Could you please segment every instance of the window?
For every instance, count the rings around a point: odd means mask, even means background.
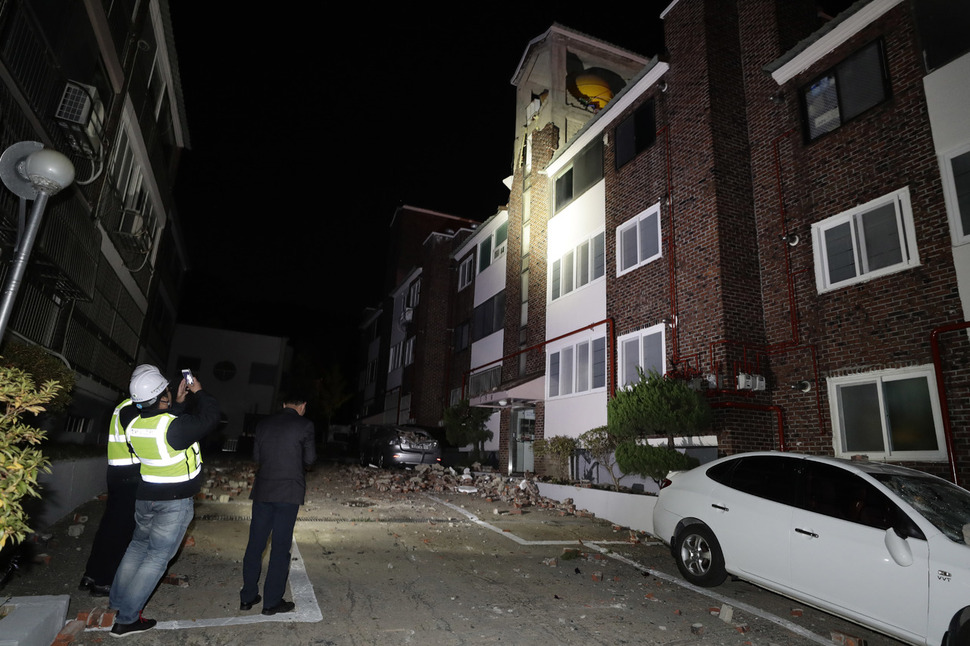
[[[622,387],[637,383],[639,379],[637,368],[641,368],[644,373],[654,370],[661,374],[665,374],[665,348],[664,325],[660,324],[647,329],[623,336],[618,339],[618,350],[619,370],[618,374],[619,384]]]
[[[466,259],[462,261],[459,267],[459,278],[458,289],[460,291],[471,284],[474,278],[474,254],[470,254]]]
[[[605,336],[590,340],[583,340],[573,346],[567,346],[549,354],[547,375],[548,393],[550,398],[585,392],[605,388],[606,384],[606,343]]]
[[[951,0],[915,0],[914,5],[917,26],[923,51],[923,56],[928,72],[936,69],[955,59],[970,49],[970,32],[965,28],[970,22],[970,4]]]
[[[473,374],[469,377],[468,388],[468,394],[470,398],[495,389],[501,384],[501,366],[496,366]]]
[[[491,265],[492,261],[497,259],[505,253],[507,248],[508,226],[507,220],[500,225],[485,239],[480,243],[478,248],[479,254],[478,272],[483,271]]]
[[[556,213],[603,178],[603,154],[602,139],[597,138],[575,157],[568,168],[560,172],[555,181],[555,206]]]
[[[401,361],[402,357],[401,354],[402,346],[401,342],[391,346],[389,360],[389,372],[390,372],[401,367]]]
[[[812,225],[818,291],[822,292],[903,270],[919,264],[908,187]]]
[[[504,290],[476,307],[473,313],[472,328],[472,342],[477,341],[495,332],[504,328],[505,304],[505,292]]]
[[[551,276],[551,299],[555,300],[605,275],[605,233],[600,233],[580,243],[577,247],[566,252],[561,259],[553,261]]]
[[[615,130],[616,147],[615,152],[615,159],[616,169],[620,168],[654,143],[656,138],[656,131],[654,101],[651,100],[640,106],[637,110],[618,125]]]
[[[805,119],[807,140],[811,141],[838,128],[847,122],[886,100],[889,95],[888,75],[884,63],[884,58],[880,41],[875,41],[843,61],[801,91],[802,108]]]
[[[455,351],[461,351],[465,349],[469,346],[470,338],[470,332],[471,326],[469,321],[464,321],[455,328],[454,335],[454,347]]]
[[[405,341],[403,349],[403,365],[407,366],[412,364],[414,361],[414,349],[415,337],[410,337]]]
[[[419,277],[413,281],[409,287],[406,302],[406,307],[413,308],[419,304],[420,299],[421,279]]]
[[[951,220],[954,244],[962,244],[970,242],[970,143],[940,156],[941,169],[948,212]]]
[[[661,257],[660,202],[632,218],[617,228],[616,253],[617,263],[617,276],[622,275]]]
[[[942,431],[942,420],[936,395],[936,384],[932,365],[915,368],[890,370],[828,379],[828,388],[832,411],[836,455],[841,456],[865,454],[874,459],[917,460],[940,460],[946,457]]]

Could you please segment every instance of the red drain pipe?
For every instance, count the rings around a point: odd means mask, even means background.
[[[747,402],[741,402],[727,401],[725,402],[715,402],[710,404],[711,408],[736,408],[769,412],[774,412],[777,418],[779,449],[783,452],[787,452],[783,427],[783,412],[780,406],[756,404]]]
[[[947,450],[949,463],[954,484],[961,486],[959,480],[954,454],[953,435],[948,407],[948,401],[945,392],[943,374],[942,359],[939,346],[939,335],[947,332],[970,328],[970,322],[964,322],[949,324],[935,328],[931,333],[931,345],[936,377],[937,386],[944,428],[944,434]]]

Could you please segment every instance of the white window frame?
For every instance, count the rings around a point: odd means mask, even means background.
[[[617,276],[621,276],[648,264],[662,257],[663,253],[660,201],[652,206],[631,218],[616,229],[616,264]],[[624,269],[623,244],[623,235],[632,230],[636,240],[637,254],[637,261]],[[651,229],[655,229],[657,252],[647,256],[642,244],[643,237],[651,233]],[[650,216],[655,216],[655,228],[650,223]]]
[[[562,346],[554,351],[547,353],[546,390],[549,399],[554,399],[605,391],[609,380],[607,368],[607,345],[605,336],[597,336],[578,340],[575,344]],[[595,346],[598,342],[601,347],[603,372],[601,385],[594,385]]]
[[[475,274],[475,254],[473,253],[460,263],[459,270],[458,292],[472,284]]]
[[[405,302],[406,308],[416,308],[420,301],[421,279],[419,276],[409,286]]]
[[[388,362],[389,368],[388,372],[391,372],[401,367],[401,357],[402,343],[396,343],[390,348],[389,363]]]
[[[403,365],[407,366],[412,364],[414,360],[414,347],[415,337],[412,336],[405,341],[403,348]]]
[[[873,383],[878,384],[878,394],[882,425],[884,452],[866,451],[870,459],[898,461],[940,461],[948,459],[934,366],[928,364],[909,368],[881,370],[838,377],[827,378],[827,385],[833,429],[833,445],[837,457],[849,457],[860,452],[846,451],[840,387]],[[889,451],[889,431],[882,384],[888,382],[915,378],[926,378],[929,399],[938,449],[934,451]]]
[[[509,222],[507,218],[504,222],[498,224],[477,246],[479,256],[478,273],[483,272],[502,256],[506,253],[508,242],[508,230]],[[498,241],[498,231],[504,227],[505,235],[501,241]]]
[[[618,368],[616,374],[617,382],[620,387],[626,387],[633,384],[636,380],[627,380],[628,367],[631,374],[636,374],[635,367],[640,366],[647,373],[651,367],[661,374],[666,374],[666,326],[662,323],[618,337],[616,349]],[[660,348],[660,366],[648,366],[644,368],[643,339],[659,334]],[[626,348],[632,342],[637,342],[638,357],[636,363],[632,366],[628,365]]]
[[[905,187],[898,190],[811,225],[817,288],[820,293],[838,289],[909,269],[920,265],[909,189]],[[894,204],[896,219],[896,227],[902,259],[898,263],[885,267],[871,270],[867,268],[868,261],[860,248],[865,246],[864,236],[860,234],[861,228],[861,218],[866,214],[887,205]],[[826,243],[826,233],[831,230],[849,223],[856,270],[856,276],[831,283]]]
[[[598,281],[605,278],[606,265],[605,244],[605,231],[601,231],[581,241],[576,247],[569,248],[560,258],[553,261],[549,274],[549,301],[555,301]],[[602,238],[602,262],[600,266],[596,266],[596,255],[594,251],[594,243],[597,238]],[[586,250],[586,264],[585,276],[581,270],[580,260],[583,255],[584,246]],[[557,277],[559,294],[556,293]]]
[[[960,146],[940,154],[939,159],[943,184],[945,202],[951,227],[952,240],[955,246],[970,243],[970,226],[964,231],[962,216],[959,204],[956,181],[953,171],[953,160],[958,157],[970,154],[970,141]],[[970,214],[966,214],[969,220]]]

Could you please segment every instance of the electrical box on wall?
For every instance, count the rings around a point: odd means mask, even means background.
[[[742,373],[737,374],[737,390],[748,390],[761,391],[765,390],[765,378],[761,375]]]

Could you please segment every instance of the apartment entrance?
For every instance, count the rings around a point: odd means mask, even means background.
[[[533,446],[535,422],[535,409],[530,407],[518,407],[512,409],[510,422],[509,471],[517,473],[534,472],[534,457]]]

